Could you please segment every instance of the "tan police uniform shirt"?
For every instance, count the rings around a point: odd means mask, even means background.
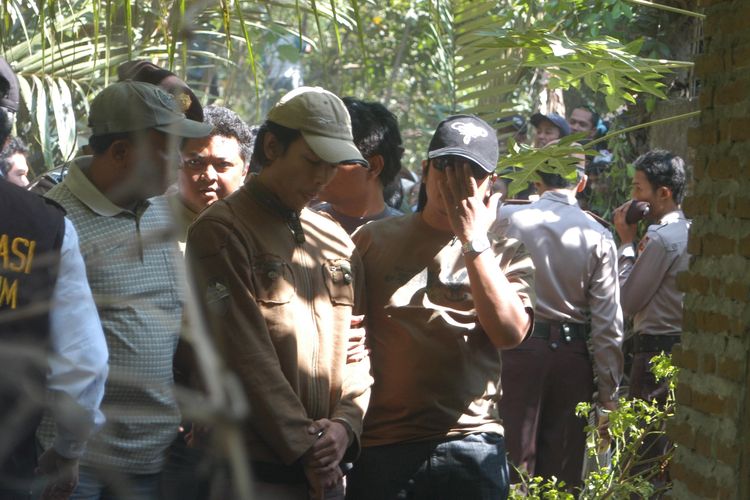
[[[616,247],[610,231],[581,210],[572,191],[545,191],[536,202],[526,205],[505,205],[500,208],[495,230],[507,232],[508,236],[520,239],[530,253],[536,269],[536,285],[537,301],[535,313],[537,321],[584,323],[591,323],[591,347],[600,400],[605,401],[616,399],[616,393],[622,378],[624,361],[621,348],[623,339],[623,315],[620,305]]]
[[[637,250],[631,245],[622,245],[619,249],[619,258],[622,307],[625,315],[633,317],[635,332],[639,334],[662,335],[679,335],[682,330],[682,315],[683,293],[679,291],[676,282],[677,275],[688,268],[689,260],[687,245],[690,222],[680,209],[666,215],[656,224],[650,225],[645,235],[638,245]]]
[[[460,242],[449,232],[439,231],[427,225],[418,213],[371,222],[361,227],[353,236],[365,266],[368,311],[367,332],[374,381],[369,409],[366,415],[363,445],[368,446],[443,438],[479,432],[504,433],[495,405],[501,394],[501,355],[480,326],[475,311]],[[531,314],[533,303],[533,265],[522,245],[516,240],[501,238],[491,246],[496,261]]]
[[[259,180],[255,178],[231,195],[205,209],[188,231],[187,258],[197,276],[199,296],[206,301],[217,345],[231,369],[239,376],[249,401],[251,414],[245,431],[250,455],[254,460],[291,464],[300,458],[313,444],[316,437],[308,433],[309,424],[320,418],[338,419],[350,427],[356,439],[346,458],[351,460],[357,454],[362,417],[367,406],[371,381],[368,358],[346,363],[352,312],[362,312],[364,287],[362,263],[350,238],[336,221],[304,208],[299,217],[307,241],[298,246],[290,228],[280,214],[259,201],[249,188]]]

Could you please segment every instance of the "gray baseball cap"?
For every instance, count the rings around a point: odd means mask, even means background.
[[[353,142],[350,114],[341,99],[331,92],[319,87],[300,87],[289,92],[269,111],[267,119],[281,126],[300,131],[307,144],[320,158],[329,163],[358,163],[367,167],[368,164]]]
[[[195,138],[208,136],[213,126],[187,119],[172,96],[153,84],[128,80],[115,83],[107,87],[96,96],[91,104],[89,115],[89,124],[93,135],[100,135],[148,130],[152,128],[177,137]]]

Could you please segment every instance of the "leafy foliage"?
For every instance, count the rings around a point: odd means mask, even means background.
[[[665,434],[665,423],[674,416],[675,402],[675,388],[678,371],[671,363],[671,357],[662,353],[651,360],[651,369],[657,380],[667,380],[669,389],[665,405],[652,401],[621,398],[617,409],[608,414],[611,442],[609,463],[600,462],[600,444],[595,426],[586,427],[588,433],[587,452],[595,461],[598,466],[585,477],[583,487],[574,494],[569,492],[563,483],[554,478],[546,479],[521,475],[522,483],[513,487],[510,498],[517,500],[523,498],[539,500],[559,499],[572,500],[629,499],[634,495],[639,498],[649,498],[667,488],[668,484],[656,491],[652,479],[663,472],[670,462],[674,453],[674,446],[664,455],[651,459],[644,458],[650,441]],[[591,403],[580,403],[576,410],[579,416],[586,418],[593,410]]]

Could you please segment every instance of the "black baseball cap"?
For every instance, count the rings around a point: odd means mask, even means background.
[[[460,114],[448,117],[439,124],[429,144],[428,155],[429,159],[452,155],[463,157],[475,163],[488,173],[495,172],[499,155],[498,143],[495,131],[487,122],[476,116]]]
[[[17,112],[19,104],[19,86],[17,78],[14,72],[6,60],[0,57],[0,105],[13,113]]]
[[[548,120],[556,127],[560,130],[560,138],[565,137],[571,133],[570,127],[566,119],[560,115],[554,112],[549,114],[535,113],[530,119],[531,124],[536,127],[544,120]]]

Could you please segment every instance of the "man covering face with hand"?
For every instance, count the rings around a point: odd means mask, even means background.
[[[521,243],[501,236],[490,242],[488,230],[495,217],[498,196],[488,196],[499,152],[495,131],[481,119],[468,115],[455,115],[440,123],[434,135],[423,168],[423,184],[417,213],[372,222],[359,229],[353,237],[364,263],[368,313],[367,332],[374,382],[362,438],[364,449],[349,478],[347,498],[360,499],[422,498],[505,498],[509,489],[502,425],[495,407],[500,395],[501,349],[518,345],[533,325],[533,265]]]

